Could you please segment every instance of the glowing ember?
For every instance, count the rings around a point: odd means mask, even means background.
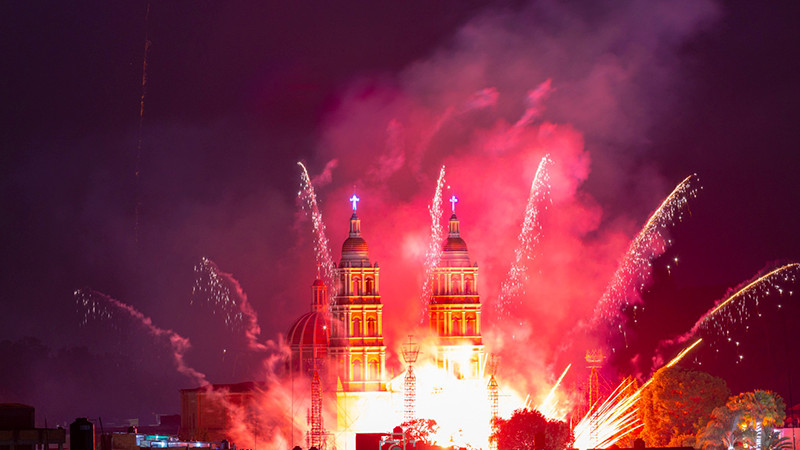
[[[546,203],[550,189],[548,167],[553,162],[546,154],[541,160],[532,183],[521,230],[518,237],[518,246],[515,252],[515,260],[512,264],[505,281],[501,284],[501,289],[496,306],[500,314],[510,315],[508,308],[510,299],[521,295],[524,291],[524,284],[527,279],[526,275],[529,261],[533,258],[533,251],[540,239],[541,227],[539,215],[541,210],[546,208]]]

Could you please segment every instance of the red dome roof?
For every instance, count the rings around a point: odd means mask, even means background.
[[[362,237],[358,236],[351,236],[346,239],[343,244],[342,248],[342,252],[343,256],[347,253],[357,253],[366,255],[368,253],[368,249],[366,241]]]
[[[450,236],[452,237],[448,237],[443,250],[446,252],[454,251],[467,252],[467,246],[464,240],[460,237],[454,237]]]
[[[330,323],[325,312],[309,312],[300,317],[292,326],[287,335],[287,341],[291,347],[306,346],[327,346],[329,341],[330,331]]]

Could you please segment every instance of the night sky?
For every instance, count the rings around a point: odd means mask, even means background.
[[[486,346],[522,356],[502,365],[508,378],[534,393],[586,350],[566,338],[579,322],[587,322],[631,240],[659,203],[684,177],[697,172],[701,189],[668,233],[674,244],[656,261],[637,316],[625,322],[627,348],[619,336],[598,337],[598,344],[616,349],[604,373],[610,379],[630,373],[646,378],[657,343],[681,335],[728,290],[766,270],[800,260],[800,91],[796,83],[800,68],[797,2],[625,1],[617,2],[430,1],[244,2],[152,2],[146,23],[146,2],[5,2],[2,7],[2,216],[2,313],[0,319],[0,401],[35,405],[38,425],[70,422],[77,416],[100,417],[109,424],[136,417],[149,424],[156,414],[179,413],[178,389],[196,386],[176,370],[169,346],[118,309],[107,319],[88,317],[73,292],[91,289],[124,302],[191,341],[186,362],[216,384],[263,378],[265,352],[249,350],[240,322],[226,323],[224,307],[193,291],[203,256],[236,279],[258,315],[261,341],[278,344],[295,318],[308,310],[316,271],[311,221],[298,196],[301,160],[307,165],[317,190],[335,260],[345,237],[353,190],[362,198],[359,213],[372,260],[380,263],[389,366],[399,374],[396,346],[418,323],[424,256],[430,224],[427,210],[442,163],[447,169],[447,196],[458,195],[462,234],[480,268]],[[762,297],[746,322],[730,325],[735,340],[712,336],[685,363],[725,378],[734,393],[755,388],[774,389],[790,403],[800,402],[799,298],[797,281]],[[553,158],[551,202],[542,215],[541,241],[532,258],[525,293],[515,306],[520,322],[496,332],[508,320],[492,304],[513,259],[531,180],[544,153]],[[140,150],[138,144],[145,35],[150,39]]]

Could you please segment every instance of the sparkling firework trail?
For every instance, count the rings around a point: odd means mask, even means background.
[[[144,315],[133,307],[100,292],[90,289],[79,289],[74,292],[74,296],[78,305],[83,307],[86,314],[83,323],[87,322],[88,318],[110,319],[113,315],[108,308],[109,305],[121,310],[140,322],[151,335],[157,338],[165,338],[169,340],[177,370],[182,374],[192,379],[195,384],[202,385],[207,384],[205,375],[186,365],[184,358],[185,353],[191,347],[189,339],[181,336],[172,330],[160,328],[153,324],[152,319]]]
[[[326,228],[320,211],[318,205],[316,194],[305,166],[300,162],[296,163],[302,168],[301,179],[301,189],[297,195],[303,200],[305,205],[311,213],[313,227],[315,239],[314,249],[317,264],[321,271],[323,281],[329,289],[335,291],[336,283],[335,272],[335,265],[331,253],[328,239],[326,236]],[[330,295],[331,302],[336,296]]]
[[[630,393],[634,380],[627,380],[622,382],[603,403],[596,408],[592,406],[587,414],[576,426],[574,430],[575,440],[574,447],[579,449],[598,448],[606,448],[616,443],[623,437],[643,426],[638,417],[636,405],[643,391],[652,381],[652,377],[647,382],[634,392]],[[703,340],[699,339],[683,350],[664,367],[670,367],[676,364]]]
[[[194,267],[197,275],[193,289],[193,296],[203,295],[207,300],[224,312],[226,325],[243,328],[250,350],[265,351],[269,348],[259,341],[261,331],[256,313],[240,284],[231,274],[220,271],[217,265],[208,258],[203,257],[200,263]]]
[[[222,313],[225,325],[234,329],[241,327],[243,319],[243,314],[237,307],[235,300],[228,285],[219,274],[216,265],[208,259],[203,257],[200,262],[194,266],[195,277],[190,304],[197,302],[205,302],[210,304],[214,309],[214,315],[218,311]]]
[[[441,220],[443,215],[442,200],[442,193],[445,181],[445,166],[443,165],[440,170],[435,192],[431,205],[428,208],[431,220],[429,247],[426,254],[425,265],[425,275],[420,302],[421,306],[420,324],[424,321],[427,315],[427,306],[431,296],[433,271],[438,265],[440,261],[442,253],[442,243],[444,239],[445,230]]]
[[[662,341],[659,345],[659,349],[674,344],[682,344],[700,332],[712,332],[718,335],[727,336],[730,341],[730,324],[736,323],[740,324],[749,319],[751,308],[748,308],[748,301],[757,309],[759,305],[759,299],[772,290],[782,295],[784,291],[781,282],[790,285],[797,283],[800,264],[796,263],[784,265],[754,279],[721,300],[712,308],[700,317],[690,330],[685,334],[674,339]],[[658,352],[654,359],[656,363],[660,358]],[[789,295],[793,295],[793,291],[788,291]],[[733,307],[738,304],[738,308]]]
[[[601,319],[609,323],[620,323],[619,316],[624,306],[639,303],[641,299],[640,295],[650,277],[652,270],[652,260],[663,253],[671,243],[664,233],[671,225],[682,220],[689,198],[695,198],[699,188],[693,187],[693,181],[697,181],[697,174],[692,174],[684,179],[661,204],[650,217],[639,233],[632,241],[621,263],[595,309],[594,320],[596,326]]]
[[[565,416],[565,413],[559,413],[558,408],[558,401],[555,395],[557,389],[571,366],[571,364],[569,364],[558,379],[542,402],[536,409],[541,413],[549,420],[563,420]]]
[[[519,244],[515,252],[515,260],[512,264],[505,281],[501,284],[501,289],[496,306],[498,311],[502,315],[509,315],[508,307],[511,299],[524,293],[524,284],[527,279],[528,262],[533,259],[533,251],[539,242],[541,233],[540,212],[547,207],[547,202],[549,198],[550,186],[548,167],[553,162],[546,154],[540,162],[532,184],[525,212],[525,216],[518,239]]]

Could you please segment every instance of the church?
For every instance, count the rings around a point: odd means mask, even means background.
[[[356,433],[385,433],[409,417],[409,396],[404,393],[403,376],[389,380],[386,369],[386,347],[383,336],[383,305],[381,299],[380,266],[370,261],[369,249],[361,231],[361,220],[357,213],[358,196],[351,197],[353,209],[349,222],[349,233],[342,245],[341,256],[335,271],[336,286],[330,290],[319,277],[312,283],[311,310],[297,319],[288,331],[287,340],[291,353],[287,366],[292,372],[312,376],[312,403],[309,415],[309,445],[354,449]],[[443,242],[440,263],[433,269],[427,321],[436,342],[433,357],[436,367],[457,379],[480,379],[486,362],[481,333],[481,305],[478,290],[478,265],[470,259],[455,211],[457,199],[452,197],[453,212],[449,220],[447,239]],[[323,409],[332,411],[335,400],[336,423],[323,423]]]

